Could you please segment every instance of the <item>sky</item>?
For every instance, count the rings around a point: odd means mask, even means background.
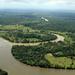
[[[38,9],[45,9],[54,10],[58,9],[69,10],[75,10],[75,0],[0,0],[0,8],[3,9],[7,8],[6,9],[8,8],[13,9],[15,8],[16,9],[31,9],[29,8]]]

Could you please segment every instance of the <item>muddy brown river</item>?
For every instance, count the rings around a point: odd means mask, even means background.
[[[0,68],[8,72],[9,75],[75,75],[75,70],[61,70],[57,69],[59,70],[55,69],[49,69],[36,67],[32,67],[21,63],[14,58],[11,53],[12,44],[9,42],[1,38],[0,39]]]

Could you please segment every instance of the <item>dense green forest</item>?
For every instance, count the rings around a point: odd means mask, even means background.
[[[49,31],[47,32],[48,31],[37,30],[33,30],[32,28],[21,25],[16,25],[10,26],[12,25],[8,25],[4,26],[0,26],[0,31],[1,29],[0,36],[12,42],[19,43],[24,43],[37,42],[44,42],[42,41],[46,42],[44,41],[50,41],[56,39],[57,37],[50,32]]]
[[[50,43],[50,42],[46,44],[41,44],[38,46],[20,46],[16,45],[18,46],[13,46],[12,51],[13,56],[20,61],[26,64],[33,66],[37,66],[49,68],[56,68],[60,69],[58,68],[63,69],[75,69],[75,44],[70,45],[70,46],[62,42],[54,43]]]
[[[13,13],[10,9],[10,12],[6,11],[1,11],[0,14],[0,24],[3,25],[13,25],[17,24],[21,25],[19,24],[23,25],[28,26],[35,29],[49,30],[60,31],[71,32],[75,32],[75,13],[63,12],[51,12],[48,11],[46,12],[47,11],[43,12],[35,11],[37,12],[33,11],[27,11],[29,12],[21,11],[23,12],[19,11],[13,11]],[[43,17],[49,20],[48,21],[48,22],[45,21],[40,18]]]

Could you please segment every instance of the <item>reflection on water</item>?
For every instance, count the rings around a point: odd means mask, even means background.
[[[0,39],[0,68],[8,72],[9,75],[75,75],[75,71],[73,70],[59,70],[51,69],[47,69],[36,67],[27,66],[27,65],[21,63],[14,59],[14,58],[11,53],[12,44],[5,40],[1,38]]]

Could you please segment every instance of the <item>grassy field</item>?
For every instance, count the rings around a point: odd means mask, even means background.
[[[55,67],[58,68],[56,67],[65,68],[66,69],[71,67],[72,61],[70,58],[66,57],[55,57],[49,53],[50,54],[47,54],[46,53],[45,58],[50,64],[51,65],[53,66],[51,67]],[[74,64],[74,66],[75,66],[75,65]]]

